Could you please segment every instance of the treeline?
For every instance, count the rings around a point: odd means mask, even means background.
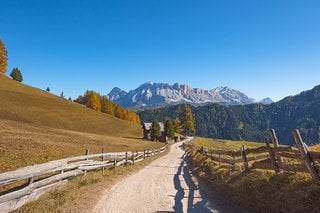
[[[199,136],[224,139],[254,141],[263,142],[267,134],[267,130],[271,128],[275,128],[280,143],[285,144],[295,144],[291,132],[294,129],[299,129],[305,142],[309,144],[320,143],[320,86],[317,86],[311,90],[303,92],[295,96],[290,96],[278,102],[268,105],[256,104],[237,106],[224,106],[216,104],[209,104],[204,106],[196,107],[190,106],[195,120],[196,135]],[[182,118],[183,114],[184,104],[174,106],[138,112],[142,121],[155,120],[160,120],[167,116],[172,119],[177,117]]]
[[[84,105],[91,109],[114,116],[120,119],[130,121],[135,123],[140,124],[140,119],[138,115],[135,112],[128,110],[113,102],[108,99],[107,96],[102,96],[98,93],[94,91],[90,90],[87,90],[83,96],[79,96],[75,101],[76,102]]]

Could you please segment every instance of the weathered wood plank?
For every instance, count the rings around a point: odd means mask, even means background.
[[[67,181],[68,180],[64,180],[64,181],[57,182],[43,187],[41,188],[36,189],[32,191],[28,194],[24,196],[11,200],[1,203],[0,204],[0,208],[1,212],[9,212],[13,211],[30,202],[36,200],[41,196],[46,193],[60,186],[64,185]]]
[[[318,181],[319,179],[318,173],[319,173],[317,168],[316,168],[312,159],[308,151],[304,145],[303,141],[300,134],[299,130],[295,129],[292,133],[294,137],[296,143],[301,153],[302,158],[303,158],[308,169],[312,177],[313,181]]]
[[[270,129],[269,131],[272,141],[274,148],[275,156],[280,169],[281,171],[283,160],[280,154],[279,153],[279,144],[278,139],[277,137],[274,129]]]
[[[281,171],[279,165],[277,163],[274,151],[271,147],[267,138],[265,140],[266,146],[268,150],[272,165],[272,166],[277,174],[278,173]]]
[[[245,170],[248,170],[249,169],[249,165],[246,152],[246,149],[244,145],[242,145],[241,149],[242,155],[243,163]]]
[[[84,173],[80,170],[72,170],[74,171],[64,172],[65,173],[55,175],[39,181],[34,182],[31,184],[22,189],[12,192],[0,196],[0,203],[1,203],[14,199],[16,199],[29,194],[34,190],[59,181],[74,176],[76,176]]]
[[[216,156],[207,155],[212,159],[210,160],[212,160],[223,163],[234,164],[235,163],[233,159],[229,159],[221,157],[220,158]]]
[[[269,158],[269,154],[265,154],[261,155],[253,156],[247,158],[248,163],[250,161],[257,160],[268,159]]]
[[[252,154],[263,153],[268,152],[268,151],[267,147],[263,146],[260,147],[252,149],[247,149],[246,151],[247,155]]]
[[[299,160],[303,160],[301,156],[301,154],[297,153],[285,152],[281,152],[279,153],[282,157],[295,159]]]
[[[311,157],[313,160],[314,161],[320,160],[320,152],[310,151],[309,152],[309,153]]]
[[[37,164],[32,166],[28,166],[14,171],[7,172],[0,174],[0,186],[24,179],[30,178],[35,176],[39,176],[45,174],[50,173],[53,171],[59,170],[61,168],[65,166],[67,162],[65,158],[61,160],[57,160],[42,164]]]
[[[280,152],[291,152],[300,154],[300,152],[298,148],[290,146],[279,145],[278,150]]]

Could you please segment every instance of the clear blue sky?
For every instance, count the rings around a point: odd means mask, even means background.
[[[179,82],[195,87],[208,89],[220,86],[228,86],[241,91],[251,97],[258,99],[269,97],[276,100],[288,95],[292,95],[320,84],[320,1],[316,0],[233,0],[143,0],[116,0],[112,1],[102,0],[52,0],[0,0],[0,36],[6,45],[9,56],[8,73],[15,67],[20,67],[26,84],[45,89],[48,85],[54,93],[58,94],[62,91],[68,96],[76,97],[89,88],[105,94],[116,86],[126,90],[132,89],[147,81],[172,83]]]

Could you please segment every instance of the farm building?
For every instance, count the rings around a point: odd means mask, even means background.
[[[144,139],[152,140],[151,139],[151,129],[152,123],[148,123],[144,122],[142,127],[144,131]],[[160,136],[156,139],[161,142],[166,142],[167,140],[166,133],[165,135],[165,130],[163,122],[158,122],[160,127]]]

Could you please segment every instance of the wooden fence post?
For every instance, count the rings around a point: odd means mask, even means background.
[[[270,146],[269,142],[267,138],[265,138],[266,147],[267,147],[269,154],[272,164],[273,167],[276,173],[279,173],[280,171],[279,165],[278,165],[276,160],[274,151]]]
[[[249,166],[247,158],[246,149],[244,145],[242,145],[241,149],[241,153],[242,157],[245,170],[248,170],[249,168]]]
[[[134,166],[135,162],[135,155],[136,154],[132,153],[132,163]]]
[[[235,152],[237,151],[233,150],[232,155],[233,161],[233,165],[232,163],[233,166],[234,171],[236,168],[236,161]]]
[[[274,145],[274,149],[275,157],[276,157],[278,166],[281,172],[281,168],[283,168],[283,160],[279,152],[279,144],[278,139],[277,137],[274,129],[271,129],[269,130],[273,145]]]
[[[28,185],[32,184],[34,181],[34,177],[32,177],[28,179]],[[33,167],[35,164],[32,164]]]
[[[117,161],[115,157],[114,162],[114,170],[116,170],[117,166]]]
[[[85,154],[85,155],[89,155],[89,149],[86,149]],[[86,176],[87,170],[84,170],[84,176]],[[88,158],[85,159],[88,160]]]
[[[128,152],[126,150],[125,157],[125,166],[128,166]]]
[[[102,167],[102,174],[105,174],[105,167]],[[105,156],[103,155],[101,160],[102,160],[103,163],[105,160]],[[104,153],[104,148],[102,148],[102,153]]]
[[[306,145],[303,141],[300,134],[299,130],[295,129],[292,133],[294,137],[295,141],[303,159],[304,159],[306,165],[308,170],[310,173],[314,182],[318,181],[319,179],[319,175],[318,177],[319,172],[317,168],[316,168],[312,158],[310,156],[309,151]]]
[[[222,149],[218,148],[218,161],[220,166],[221,164],[220,160],[221,158],[221,150]]]

